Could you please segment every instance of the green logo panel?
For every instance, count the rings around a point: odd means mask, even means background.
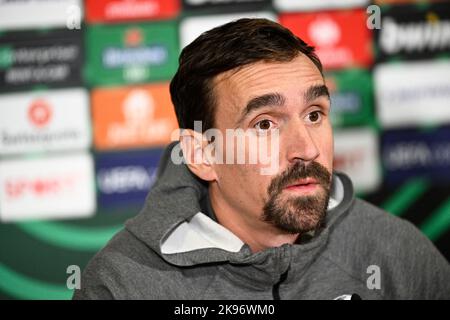
[[[13,61],[13,52],[10,46],[0,46],[0,69],[6,69],[10,67],[12,65]]]
[[[91,85],[116,85],[168,80],[173,76],[176,71],[179,50],[178,43],[178,33],[176,23],[168,21],[151,23],[108,25],[96,25],[88,27],[86,38],[86,47],[87,61],[85,73],[87,82]]]
[[[332,72],[325,75],[327,86],[329,87],[331,96],[331,116],[332,122],[335,127],[341,127],[367,125],[371,125],[375,122],[373,107],[373,89],[371,73],[367,70],[361,69],[350,69],[342,71]]]

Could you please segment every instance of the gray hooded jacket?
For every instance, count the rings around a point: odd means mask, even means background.
[[[80,290],[75,290],[74,299],[327,299],[345,298],[357,293],[362,299],[450,299],[450,265],[427,238],[410,223],[389,214],[364,201],[355,198],[351,182],[347,176],[336,172],[333,176],[333,186],[325,227],[311,237],[305,237],[297,244],[287,244],[255,253],[235,235],[215,221],[213,213],[203,204],[208,202],[206,185],[192,175],[185,165],[176,165],[169,159],[174,143],[166,149],[161,161],[157,181],[147,197],[145,205],[140,214],[126,222],[125,226],[89,263],[83,273]]]

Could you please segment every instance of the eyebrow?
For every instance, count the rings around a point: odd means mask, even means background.
[[[237,124],[241,123],[246,116],[253,111],[264,107],[271,106],[279,107],[284,106],[285,102],[285,97],[278,93],[269,93],[251,99],[247,104],[242,113]],[[304,99],[307,104],[313,101],[318,98],[323,96],[330,100],[330,96],[329,91],[326,85],[316,85],[308,88],[308,89],[304,94]]]
[[[285,102],[285,99],[281,94],[277,93],[269,93],[264,95],[256,97],[252,99],[247,103],[246,107],[243,112],[242,118],[254,110],[262,108],[268,106],[283,106]]]
[[[328,89],[326,85],[314,85],[316,86],[312,86],[305,92],[304,97],[305,103],[309,103],[313,101],[318,98],[323,96],[330,100],[330,94]]]
[[[251,99],[247,104],[242,113],[239,119],[236,123],[238,125],[243,121],[248,114],[255,110],[268,106],[275,106],[279,107],[285,105],[285,98],[281,94],[277,93],[269,93]]]

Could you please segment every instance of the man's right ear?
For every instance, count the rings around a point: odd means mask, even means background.
[[[208,145],[208,141],[204,138],[203,134],[195,131],[191,129],[183,129],[180,136],[180,144],[186,164],[191,171],[193,173],[198,177],[203,180],[208,181],[212,181],[216,180],[216,174],[213,167],[212,163],[212,159],[208,159],[208,153],[204,151]]]

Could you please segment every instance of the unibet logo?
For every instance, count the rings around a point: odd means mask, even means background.
[[[28,110],[28,117],[31,123],[36,126],[36,127],[41,128],[47,125],[49,122],[52,116],[52,111],[50,105],[44,100],[40,99],[35,101],[30,105],[30,106]]]
[[[330,47],[336,44],[340,41],[341,35],[340,29],[336,22],[327,16],[318,16],[309,26],[308,34],[309,36],[317,46],[326,47]]]
[[[130,28],[132,29],[128,29],[125,33],[125,36],[124,41],[125,45],[131,47],[135,47],[139,45],[143,42],[143,38],[142,31],[138,28]]]

